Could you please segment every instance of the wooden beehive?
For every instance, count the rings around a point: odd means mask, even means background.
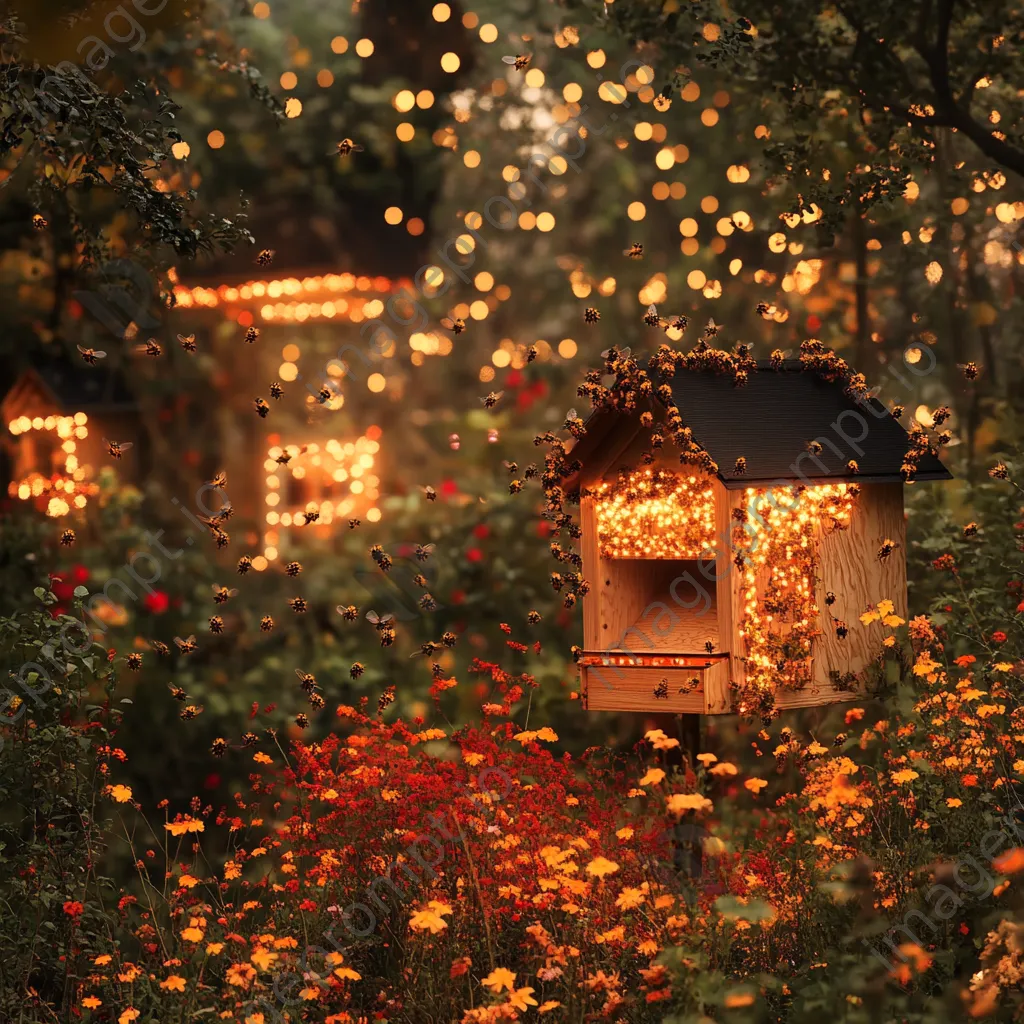
[[[861,625],[860,614],[889,600],[893,615],[906,619],[905,529],[902,472],[909,435],[874,398],[857,403],[838,382],[826,383],[795,360],[770,370],[765,363],[743,388],[720,374],[680,371],[672,381],[673,398],[687,427],[717,468],[712,472],[681,461],[667,444],[651,458],[651,428],[641,421],[642,407],[628,413],[608,408],[590,417],[585,435],[569,454],[583,466],[569,484],[580,487],[583,573],[591,587],[583,599],[584,647],[580,660],[582,700],[588,710],[715,714],[764,711],[759,695],[770,690],[772,708],[785,709],[856,699],[864,671],[880,651],[882,624]],[[915,480],[946,479],[951,475],[931,451],[918,459]]]

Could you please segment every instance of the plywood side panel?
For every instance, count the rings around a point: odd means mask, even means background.
[[[591,496],[583,496],[580,505],[580,514],[582,534],[581,555],[583,560],[582,573],[591,585],[590,593],[582,599],[583,607],[584,648],[588,650],[597,650],[601,642],[601,604],[606,590],[604,580],[598,544],[595,499]]]
[[[581,669],[582,686],[585,696],[585,709],[590,710],[703,714],[705,705],[704,690],[704,669],[670,669],[605,666],[586,666]],[[668,697],[656,698],[653,693],[663,679],[668,681]],[[695,676],[702,681],[691,692],[679,693],[680,688],[687,688]]]
[[[822,635],[814,641],[814,684],[823,692],[831,687],[829,671],[859,673],[876,657],[885,631],[879,622],[864,627],[859,618],[870,605],[877,605],[882,599],[892,599],[898,616],[907,617],[906,540],[902,484],[862,484],[860,497],[854,508],[849,529],[827,533],[821,539],[819,573],[816,589]],[[878,550],[887,539],[899,545],[885,561],[878,559]],[[844,640],[836,637],[835,620],[843,620],[850,631]],[[828,609],[825,600],[828,590],[836,595],[835,605]]]
[[[594,649],[606,650],[617,648],[642,653],[650,649],[650,643],[638,631],[630,629],[655,599],[653,581],[656,564],[645,561],[601,559],[601,586],[599,639]]]
[[[723,659],[714,663],[703,672],[704,686],[704,714],[722,714],[729,713],[731,709],[730,659]]]
[[[830,704],[863,700],[863,694],[859,692],[838,691],[832,686],[819,687],[813,684],[798,691],[781,691],[776,693],[776,707],[782,710],[790,710],[798,708],[822,706]]]

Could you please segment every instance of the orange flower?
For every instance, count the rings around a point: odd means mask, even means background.
[[[119,784],[118,785],[108,786],[104,789],[105,794],[120,803],[125,803],[132,799],[132,791],[130,787]]]
[[[141,1012],[133,1007],[127,1007],[118,1018],[118,1024],[130,1024],[141,1016]]]
[[[996,871],[1002,874],[1013,874],[1024,871],[1024,849],[1018,847],[1014,847],[1001,854],[993,860],[992,864]]]
[[[94,996],[89,996],[82,1000],[82,1006],[85,1008],[90,1010],[95,1009],[102,1005],[102,1001]]]
[[[503,988],[507,988],[509,992],[512,992],[515,979],[515,974],[507,969],[500,967],[495,969],[480,982],[496,994],[500,992]]]
[[[758,778],[749,778],[744,783],[744,787],[756,795],[761,789],[765,788],[768,784],[766,780]]]
[[[619,870],[618,864],[603,857],[599,856],[590,861],[586,868],[586,873],[598,878],[602,878],[612,874]]]
[[[186,979],[180,976],[172,974],[166,979],[160,983],[160,987],[166,991],[179,992],[184,992],[186,985]]]

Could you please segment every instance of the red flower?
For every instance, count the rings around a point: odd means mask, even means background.
[[[52,583],[51,590],[60,601],[67,602],[73,598],[73,593],[76,586],[72,583],[68,583],[60,581]]]
[[[458,487],[453,479],[445,479],[442,483],[441,490],[441,494],[446,497],[453,496],[458,493]]]
[[[1017,606],[1016,611],[1019,612],[1024,612],[1024,600],[1022,600]]]
[[[81,565],[75,565],[72,570],[72,577],[73,581],[76,585],[86,583],[90,577],[89,569]]]
[[[82,903],[78,901],[66,901],[63,905],[63,909],[66,914],[73,919],[77,919],[84,911],[84,907]]]
[[[473,547],[467,551],[467,556],[468,560],[475,563],[480,561],[483,557],[482,551],[478,548]]]
[[[219,786],[221,780],[219,774],[215,773],[209,773],[204,781],[204,788],[209,789],[214,789]]]
[[[153,614],[163,614],[169,606],[169,597],[164,591],[154,591],[146,596],[143,602],[145,609]]]
[[[822,325],[821,319],[816,315],[813,314],[807,317],[806,324],[807,330],[813,333],[819,331]]]
[[[488,537],[490,532],[489,526],[486,524],[479,524],[473,528],[473,535],[479,539],[484,539]]]
[[[991,640],[996,643],[1004,643],[1007,639],[1007,634],[1000,630],[996,630],[991,635]]]
[[[512,389],[520,386],[523,382],[523,376],[521,372],[517,370],[511,370],[506,376],[504,382],[505,389]]]
[[[449,595],[451,602],[456,605],[463,603],[465,599],[465,593],[461,590],[454,590]]]

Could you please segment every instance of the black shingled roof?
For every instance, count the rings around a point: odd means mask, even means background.
[[[873,398],[859,404],[847,395],[842,382],[826,382],[795,359],[786,361],[781,370],[773,370],[767,361],[760,362],[745,386],[735,387],[731,374],[680,370],[669,383],[683,422],[719,466],[719,478],[730,489],[788,479],[876,482],[902,481],[900,470],[909,447],[907,432],[880,402]],[[588,434],[573,455],[586,463],[614,434],[608,423],[588,422]],[[918,463],[917,481],[949,479],[953,476],[937,457],[928,452]],[[806,446],[814,439],[822,445],[822,453],[813,457]],[[746,472],[740,476],[734,472],[735,461],[742,456],[746,461]],[[858,463],[858,473],[851,476],[846,467],[850,459]],[[604,419],[600,412],[592,420]]]

